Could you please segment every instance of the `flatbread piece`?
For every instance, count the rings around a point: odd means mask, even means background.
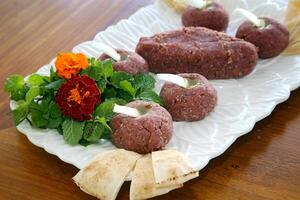
[[[166,187],[157,187],[156,183],[155,182],[153,169],[152,164],[151,154],[148,154],[138,160],[136,164],[135,168],[133,172],[132,180],[130,188],[130,200],[135,200],[146,199],[154,197],[160,195],[165,194],[172,190],[179,188],[183,186],[183,184],[179,184]]]
[[[181,184],[194,178],[198,177],[199,174],[198,171],[194,170],[189,163],[188,163],[183,154],[175,150],[161,150],[163,151],[158,151],[152,152],[152,164],[154,173],[155,181],[159,188],[160,187],[167,187],[171,185],[176,185]]]
[[[131,151],[127,151],[122,149],[117,149],[106,152],[99,155],[91,162],[76,174],[73,179],[78,186],[85,192],[102,200],[112,200],[116,199],[118,193],[127,175],[131,172],[134,167],[136,162],[141,156],[141,155]]]

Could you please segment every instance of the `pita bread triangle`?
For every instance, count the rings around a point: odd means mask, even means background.
[[[112,200],[116,199],[118,193],[121,187],[124,182],[127,175],[131,172],[134,167],[136,162],[141,156],[141,155],[131,151],[127,151],[122,149],[117,149],[106,152],[99,155],[91,162],[76,174],[73,179],[78,186],[85,192],[102,200]]]
[[[183,184],[183,183],[192,179],[198,177],[199,173],[192,168],[189,164],[185,158],[183,154],[175,150],[161,150],[163,151],[158,151],[152,152],[152,163],[154,174],[155,179],[155,183],[160,187],[166,187],[174,185]]]
[[[151,154],[148,154],[138,160],[132,175],[132,179],[130,189],[130,200],[148,199],[159,195],[165,194],[172,190],[179,188],[183,186],[183,184],[172,185],[167,187],[157,187],[156,183],[155,182],[154,174],[152,164]]]

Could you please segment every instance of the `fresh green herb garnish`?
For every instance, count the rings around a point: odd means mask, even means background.
[[[83,122],[76,121],[72,119],[65,119],[65,120],[62,125],[63,132],[63,136],[66,142],[71,145],[75,145],[78,144],[83,135],[83,131],[85,126],[85,123]]]
[[[16,125],[20,124],[25,119],[34,127],[45,129],[56,129],[63,137],[66,142],[71,145],[80,144],[84,146],[97,142],[101,139],[110,139],[111,130],[109,124],[114,115],[113,109],[115,104],[124,105],[131,101],[139,99],[149,101],[153,101],[162,105],[162,99],[153,91],[155,84],[155,80],[150,74],[140,74],[133,76],[124,72],[118,72],[113,70],[112,64],[112,60],[108,59],[104,61],[100,61],[94,58],[88,59],[88,67],[79,72],[81,76],[87,76],[94,80],[97,88],[99,89],[101,96],[101,103],[94,107],[94,111],[89,120],[82,121],[78,121],[64,115],[56,101],[56,94],[60,87],[69,80],[60,77],[56,71],[51,67],[49,76],[44,76],[37,74],[32,74],[26,79],[19,75],[13,75],[7,78],[5,82],[4,90],[10,93],[10,98],[17,102],[17,106],[12,112],[14,121]]]

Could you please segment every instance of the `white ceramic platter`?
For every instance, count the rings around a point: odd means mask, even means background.
[[[260,60],[253,73],[243,78],[235,80],[224,80],[212,81],[218,92],[219,99],[218,104],[213,112],[203,120],[198,122],[178,122],[174,123],[174,135],[167,147],[178,150],[185,154],[195,168],[200,170],[213,158],[221,154],[240,136],[250,132],[256,122],[262,119],[270,114],[276,105],[286,100],[290,96],[290,91],[300,87],[300,56],[280,56],[272,59]],[[127,20],[122,20],[118,23],[97,34],[93,41],[84,42],[80,44],[73,49],[74,52],[82,52],[89,56],[98,56],[101,52],[92,45],[96,42],[101,42],[116,48],[121,48],[134,51],[136,45],[140,36],[149,36],[159,32],[180,28],[181,24],[180,16],[160,1],[154,4],[140,9]],[[43,148],[48,152],[57,156],[62,160],[75,166],[81,168],[93,158],[97,154],[115,148],[109,141],[102,141],[96,145],[91,145],[87,147],[79,146],[70,146],[65,143],[62,136],[54,130],[43,130],[33,128],[25,121],[17,127],[20,132],[24,133],[33,144]],[[230,13],[237,7],[249,9],[259,16],[268,16],[283,22],[286,5],[285,1],[277,0],[272,1],[252,0],[221,0],[221,2]],[[233,36],[239,24],[244,20],[242,17],[232,15],[230,25],[227,33]],[[38,73],[48,75],[51,63],[39,69]],[[157,88],[158,92],[161,83],[157,83]]]

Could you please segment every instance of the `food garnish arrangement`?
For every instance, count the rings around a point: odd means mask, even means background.
[[[198,171],[194,169],[183,153],[165,147],[173,136],[173,121],[191,122],[202,120],[213,111],[218,101],[217,91],[209,81],[215,79],[238,79],[250,74],[254,69],[258,60],[278,56],[289,44],[289,31],[281,24],[272,18],[258,17],[246,10],[238,8],[234,11],[248,19],[238,27],[235,38],[224,33],[230,20],[226,10],[219,2],[196,0],[164,0],[167,4],[176,10],[181,16],[183,28],[140,38],[134,52],[97,43],[97,47],[103,52],[96,57],[89,57],[82,53],[64,52],[58,53],[48,75],[32,74],[24,78],[19,75],[11,75],[5,82],[5,91],[10,93],[10,98],[14,105],[12,115],[16,125],[26,121],[34,128],[45,129],[56,129],[58,134],[62,135],[65,143],[72,146],[81,145],[87,147],[105,140],[111,141],[116,148],[98,155],[74,176],[74,181],[83,191],[100,199],[107,200],[115,199],[124,181],[131,179],[130,199],[145,199],[164,194],[172,190],[182,187],[185,182],[198,176]],[[156,79],[164,82],[159,93],[155,92]]]

